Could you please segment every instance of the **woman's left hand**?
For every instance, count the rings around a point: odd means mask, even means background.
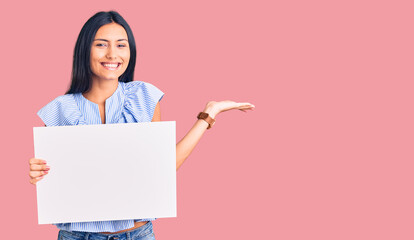
[[[230,110],[235,109],[237,109],[246,112],[246,110],[252,110],[256,107],[255,106],[251,104],[246,102],[242,103],[235,102],[233,101],[228,100],[224,101],[218,101],[220,102],[212,101],[208,102],[205,107],[204,112],[209,113],[210,117],[215,118],[219,113]]]

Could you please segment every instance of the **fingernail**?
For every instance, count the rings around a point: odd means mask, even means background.
[[[48,174],[48,171],[43,171],[43,174]]]
[[[46,166],[45,168],[46,170],[50,170],[50,166]]]

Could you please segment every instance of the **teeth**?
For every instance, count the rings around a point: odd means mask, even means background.
[[[114,68],[118,67],[118,64],[102,64],[106,67]]]

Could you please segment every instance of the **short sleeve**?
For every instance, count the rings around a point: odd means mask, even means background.
[[[60,96],[50,102],[38,111],[37,114],[42,120],[46,126],[59,126],[74,125],[78,125],[82,120],[82,115],[79,110],[73,97],[73,95],[66,95]]]
[[[125,86],[125,93],[126,97],[124,109],[124,116],[127,122],[148,122],[152,120],[155,108],[158,102],[163,98],[164,94],[163,92],[152,84],[140,81],[134,81],[128,82]]]

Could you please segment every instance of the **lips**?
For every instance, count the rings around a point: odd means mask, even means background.
[[[121,63],[117,62],[102,62],[101,64],[105,69],[112,70],[116,70],[120,67]]]

